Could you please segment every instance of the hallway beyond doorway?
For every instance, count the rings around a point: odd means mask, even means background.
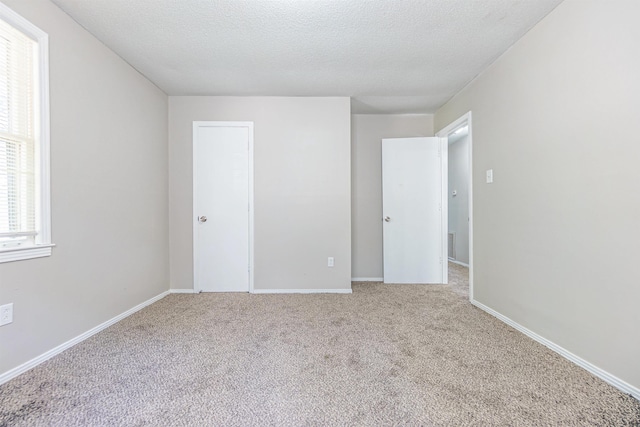
[[[448,262],[448,274],[449,284],[448,284],[453,292],[468,299],[469,299],[469,268],[452,262]]]

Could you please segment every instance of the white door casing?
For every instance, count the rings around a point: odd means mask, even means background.
[[[194,291],[199,292],[247,292],[253,290],[253,160],[253,122],[193,122],[193,163],[194,207],[193,213],[194,267]]]
[[[384,283],[447,283],[446,257],[447,238],[446,185],[446,150],[442,150],[447,139],[433,137],[429,138],[391,138],[382,140],[383,214],[383,247]]]

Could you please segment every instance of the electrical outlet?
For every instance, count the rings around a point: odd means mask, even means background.
[[[328,267],[334,267],[334,257],[328,257]]]
[[[12,323],[13,321],[13,303],[11,303],[0,306],[0,326],[1,326]]]

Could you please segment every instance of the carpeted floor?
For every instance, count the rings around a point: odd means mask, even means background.
[[[270,295],[224,294],[171,295],[0,387],[0,426],[72,426],[217,425],[221,426],[432,425],[578,425],[609,426],[640,425],[640,402],[624,394],[471,305],[452,285],[392,285],[355,283],[353,295]]]
[[[448,262],[448,285],[451,290],[455,293],[467,299],[469,298],[469,269],[456,263]]]

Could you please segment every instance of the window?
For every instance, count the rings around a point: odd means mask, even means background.
[[[17,14],[0,3],[0,262],[5,262],[47,256],[51,254],[49,193],[49,147],[48,58],[48,38],[46,34]]]

